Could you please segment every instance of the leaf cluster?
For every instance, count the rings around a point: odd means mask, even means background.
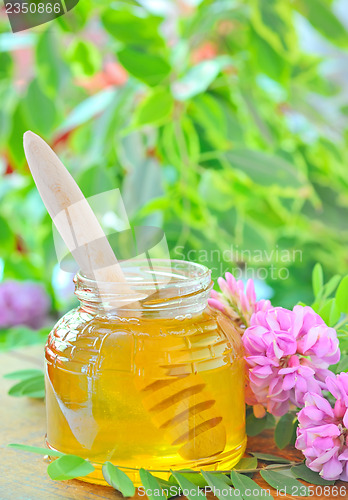
[[[245,1],[200,0],[188,11],[157,10],[147,2],[98,2],[97,6],[87,0],[78,4],[69,14],[43,26],[39,32],[9,36],[6,17],[0,21],[0,168],[3,173],[0,186],[0,257],[4,265],[4,278],[29,279],[42,282],[52,297],[54,310],[68,308],[67,300],[62,297],[54,280],[57,259],[51,234],[51,221],[42,205],[25,163],[22,141],[22,132],[31,128],[57,149],[86,196],[120,187],[132,225],[153,224],[164,229],[172,257],[198,260],[214,270],[214,279],[232,266],[227,253],[232,244],[242,250],[262,252],[262,262],[243,256],[240,265],[285,268],[291,272],[288,280],[266,277],[274,292],[274,302],[287,306],[295,302],[300,288],[307,303],[310,297],[309,278],[313,264],[319,260],[332,276],[338,268],[344,273],[348,271],[345,251],[348,235],[345,225],[348,204],[345,139],[344,111],[337,96],[341,85],[327,77],[321,69],[331,61],[327,54],[320,57],[304,52],[297,21],[300,15],[322,37],[340,49],[347,45],[343,27],[330,3],[323,0],[273,1]],[[32,54],[32,79],[23,80],[20,91],[16,81],[15,53],[21,50]],[[92,27],[104,44],[98,47],[88,37]],[[290,251],[288,260],[280,261],[272,251]],[[301,253],[301,259],[291,257],[293,251]]]
[[[323,269],[320,263],[317,263],[313,270],[312,277],[313,291],[315,298],[312,308],[319,314],[328,326],[336,329],[339,341],[341,356],[340,361],[330,369],[336,373],[348,371],[348,275],[342,276],[337,274],[332,277],[329,281],[325,283]]]
[[[12,380],[12,379],[19,380],[18,382],[9,389],[8,394],[15,397],[21,397],[25,396],[30,398],[41,399],[45,398],[45,386],[44,375],[42,370],[34,369],[29,369],[27,370],[22,370],[9,373],[4,376],[4,378]]]
[[[295,463],[281,457],[260,453],[254,453],[252,458],[242,458],[232,471],[217,472],[184,470],[185,471],[172,471],[168,480],[163,479],[144,469],[138,470],[142,485],[149,499],[161,498],[165,500],[174,496],[184,494],[189,500],[193,500],[197,497],[206,498],[205,493],[211,491],[221,500],[225,498],[237,498],[244,500],[250,495],[250,489],[263,497],[273,498],[269,493],[258,485],[250,476],[259,472],[264,480],[271,486],[276,489],[291,495],[296,488],[296,495],[303,496],[310,496],[310,489],[295,478],[299,478],[309,483],[317,485],[327,485],[334,484],[334,481],[325,481],[316,473],[310,470],[301,462]],[[51,479],[61,481],[86,476],[93,473],[94,467],[89,460],[73,455],[69,455],[47,449],[19,444],[10,444],[9,447],[23,451],[58,457],[48,465],[47,471]],[[126,472],[133,472],[137,469],[120,468],[110,462],[105,462],[102,467],[103,476],[106,482],[125,497],[132,497],[135,493],[135,487]],[[272,464],[260,468],[256,467],[258,459]]]

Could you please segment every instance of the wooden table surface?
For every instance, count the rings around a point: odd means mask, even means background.
[[[0,354],[0,418],[1,422],[0,433],[0,500],[64,500],[68,499],[91,500],[105,500],[122,498],[121,494],[109,487],[92,485],[75,480],[60,482],[52,481],[46,473],[47,464],[43,460],[42,456],[22,452],[7,448],[7,444],[13,442],[39,446],[43,446],[43,439],[45,432],[45,410],[43,401],[24,398],[11,397],[7,395],[8,388],[14,384],[13,380],[2,379],[3,374],[20,369],[42,367],[43,356],[42,349],[36,346],[20,350]],[[248,449],[257,452],[269,453],[285,457],[294,460],[302,459],[301,453],[291,447],[279,451],[274,444],[272,431],[268,431],[254,438],[249,438]],[[296,497],[280,495],[262,480],[259,475],[255,475],[254,480],[263,487],[270,490],[274,500],[278,497],[288,499]],[[347,498],[348,494],[342,495],[326,494],[312,495],[311,499],[322,499]],[[348,491],[348,483],[337,482],[337,486],[346,486]],[[208,494],[209,500],[213,500],[215,496]],[[249,496],[250,500],[261,497]],[[134,498],[145,498],[138,495]]]

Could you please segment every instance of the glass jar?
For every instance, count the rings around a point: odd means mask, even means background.
[[[245,451],[244,364],[240,335],[230,320],[223,314],[207,307],[207,301],[212,285],[210,272],[206,267],[189,262],[153,260],[151,270],[145,262],[139,262],[131,268],[123,268],[137,301],[129,305],[129,296],[121,292],[119,284],[94,282],[78,273],[75,278],[75,292],[80,302],[79,307],[69,312],[59,321],[50,334],[45,348],[46,370],[47,446],[52,449],[90,459],[97,469],[83,480],[105,484],[100,467],[106,461],[110,461],[124,470],[136,485],[140,484],[137,469],[144,468],[165,479],[169,477],[169,469],[185,469],[228,470],[236,464]],[[119,305],[115,311],[115,300]]]

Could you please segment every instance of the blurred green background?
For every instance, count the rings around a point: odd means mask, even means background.
[[[291,306],[299,300],[311,302],[311,273],[315,262],[322,262],[326,278],[348,272],[347,77],[347,15],[344,1],[316,0],[203,0],[118,2],[81,0],[69,14],[33,30],[12,35],[4,9],[0,15],[0,279],[41,282],[51,300],[49,324],[65,310],[72,297],[70,281],[59,272],[52,236],[52,225],[27,168],[22,145],[22,134],[29,128],[43,137],[57,152],[87,197],[114,188],[120,188],[132,226],[151,224],[164,229],[172,257],[192,259],[212,267],[215,279],[227,270],[240,268],[248,279],[253,268],[265,270],[257,276],[260,295],[272,295],[275,305]],[[4,334],[8,331],[4,320],[2,326]]]

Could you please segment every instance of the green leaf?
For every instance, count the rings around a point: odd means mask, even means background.
[[[331,326],[332,326],[336,325],[339,320],[341,315],[336,305],[336,301],[337,300],[333,299],[332,300],[330,315],[328,325]]]
[[[112,487],[121,492],[124,497],[132,497],[135,493],[135,488],[133,483],[129,477],[121,470],[110,462],[105,462],[102,467],[102,472],[104,478]]]
[[[0,52],[0,80],[3,80],[11,77],[12,74],[13,64],[12,58],[10,54],[5,52]]]
[[[230,143],[243,142],[243,132],[239,122],[234,115],[233,111],[229,106],[229,102],[209,93],[205,92],[197,96],[190,101],[190,114],[196,123],[202,127],[202,131],[212,145],[219,150],[225,150],[230,148]]]
[[[253,413],[250,413],[246,418],[246,429],[247,435],[252,437],[257,435],[259,434],[266,428],[267,422],[265,417],[261,418],[256,418]]]
[[[10,158],[13,165],[21,170],[23,167],[25,162],[25,158],[23,146],[23,135],[29,128],[27,119],[26,112],[23,100],[18,102],[16,107],[13,112],[12,117],[12,125],[9,137],[7,143],[9,148]]]
[[[168,62],[160,56],[144,52],[138,49],[126,48],[117,53],[119,61],[130,74],[150,86],[155,86],[162,82],[170,73],[171,68]]]
[[[200,151],[200,146],[198,134],[190,118],[184,115],[179,123],[170,122],[164,125],[161,131],[161,140],[160,144],[161,148],[161,152],[165,158],[165,160],[179,168],[182,168],[183,162],[183,158],[186,157],[190,165],[196,164],[198,162]]]
[[[266,415],[266,429],[273,429],[275,426],[276,422],[275,417],[271,414],[267,412]]]
[[[117,180],[114,169],[100,169],[100,165],[96,165],[82,171],[80,175],[77,176],[77,182],[85,197],[92,197],[110,190],[117,188]],[[97,207],[92,207],[92,210],[96,210],[98,213],[98,204],[100,200],[96,202]],[[89,202],[93,205],[93,199]]]
[[[232,59],[227,56],[221,56],[214,59],[204,61],[191,68],[183,78],[177,81],[172,84],[172,92],[175,98],[182,101],[187,100],[203,92],[205,92],[210,85],[216,78],[222,69],[231,65]]]
[[[87,476],[89,474],[94,471],[94,466],[88,461],[80,457],[73,455],[63,455],[63,456],[55,460],[47,466],[47,472],[51,479],[60,481],[61,480],[69,480],[74,478]]]
[[[213,476],[218,478],[219,481],[224,484],[230,486],[232,485],[232,482],[230,478],[227,474],[219,472],[211,471],[208,473]],[[205,472],[207,472],[206,470]],[[207,484],[207,481],[206,482]]]
[[[309,496],[310,492],[308,488],[299,481],[293,478],[281,473],[277,471],[265,470],[261,470],[260,473],[262,477],[267,483],[278,491],[281,490],[285,493],[290,495],[303,496]]]
[[[92,119],[94,117],[108,108],[116,97],[116,91],[111,88],[102,91],[86,99],[78,104],[65,119],[58,129],[58,132],[63,133],[76,128]]]
[[[256,468],[257,468],[257,458],[255,457],[243,457],[233,468],[237,470],[252,470]]]
[[[5,218],[3,218],[0,214],[0,255],[6,255],[13,250],[15,242],[15,238],[10,226]]]
[[[336,309],[340,312],[346,314],[348,314],[348,276],[345,276],[340,283],[336,292]]]
[[[179,132],[176,129],[179,151],[182,156],[184,150],[187,156],[191,166],[196,164],[199,160],[200,152],[200,139],[194,124],[189,116],[184,115],[181,119],[180,126],[182,132]],[[182,143],[180,137],[181,133],[182,133]],[[176,128],[174,125],[174,131]]]
[[[196,485],[181,473],[177,472],[171,470],[171,472],[174,477],[177,481],[185,496],[190,500],[195,500],[197,497],[206,499],[205,495],[202,493]]]
[[[36,398],[40,399],[45,397],[45,389],[44,374],[39,374],[41,375],[34,376],[23,380],[11,387],[8,393],[10,396],[19,397],[25,396],[27,397]]]
[[[163,479],[156,476],[153,476],[158,482],[160,486],[164,492],[165,495],[168,499],[168,495],[166,493],[173,485],[177,485],[177,482],[171,475],[169,479],[172,478],[172,481],[168,480],[168,481]]]
[[[338,364],[336,369],[336,373],[347,372],[348,370],[348,355],[345,355],[341,354],[341,358]]]
[[[267,428],[273,428],[275,423],[275,419],[271,414],[267,413],[263,418],[259,418],[255,417],[253,413],[250,413],[246,419],[246,429],[248,436],[252,437],[257,435]]]
[[[36,60],[37,76],[42,87],[50,96],[55,97],[60,83],[60,61],[57,52],[57,47],[59,47],[57,40],[50,29],[43,31],[43,33],[39,38],[36,48]]]
[[[174,101],[172,96],[166,88],[157,88],[140,103],[136,110],[134,122],[134,126],[141,126],[151,124],[160,124],[169,119],[172,113],[174,105]]]
[[[201,472],[203,476],[214,493],[214,494],[219,500],[223,500],[226,498],[234,498],[242,500],[241,495],[237,494],[235,490],[229,486],[227,482],[228,478],[223,474],[215,474],[207,472],[202,470]]]
[[[273,185],[277,185],[281,187],[286,186],[289,188],[298,188],[306,182],[300,172],[296,170],[295,166],[279,156],[273,155],[259,151],[244,149],[237,149],[226,153],[226,158],[232,167],[242,171],[255,183],[260,185],[269,187]]]
[[[149,472],[142,468],[139,471],[139,473],[142,484],[146,491],[147,496],[150,500],[167,499],[157,479]]]
[[[273,462],[281,464],[287,464],[291,463],[291,461],[282,457],[277,456],[270,454],[255,452],[249,452],[258,459],[267,462]]]
[[[336,274],[331,278],[325,286],[324,289],[324,296],[325,298],[330,296],[336,288],[338,285],[341,279],[341,275]]]
[[[208,484],[204,477],[196,472],[187,472],[186,468],[185,471],[176,471],[179,472],[184,477],[190,481],[196,486],[200,488],[204,488]],[[168,480],[172,482],[171,483],[175,482],[175,484],[178,484],[176,479],[172,474]]]
[[[293,53],[295,52],[297,48],[296,29],[292,20],[292,8],[291,4],[279,4],[274,0],[267,2],[260,0],[256,2],[257,7],[253,9],[252,18],[255,27],[269,42],[274,48],[278,50],[280,54],[284,53],[291,58],[297,55]]]
[[[316,263],[316,264],[313,269],[312,278],[314,296],[317,297],[321,291],[323,287],[324,280],[323,275],[323,271],[322,267],[320,263]]]
[[[316,29],[323,35],[338,45],[347,46],[347,36],[345,27],[334,14],[330,3],[323,0],[297,0],[294,5],[313,26]]]
[[[242,474],[237,473],[236,471],[232,470],[231,473],[231,478],[233,485],[235,489],[239,490],[244,500],[251,500],[253,497],[250,496],[251,491],[254,497],[255,498],[261,498],[274,499],[267,491],[260,487],[257,483],[247,476]]]
[[[42,376],[44,375],[42,370],[33,369],[29,369],[27,370],[21,370],[5,374],[2,378],[9,379],[22,379],[22,380],[33,377],[38,376]]]
[[[310,469],[304,464],[300,464],[292,467],[291,470],[294,476],[307,482],[311,484],[318,485],[331,485],[335,484],[335,481],[329,481],[322,478],[317,472],[313,471]]]
[[[135,12],[131,12],[127,10],[121,10],[118,6],[117,10],[110,8],[106,10],[102,16],[102,22],[108,32],[116,39],[128,45],[151,46],[162,47],[164,44],[162,37],[158,33],[159,27],[162,20],[160,17],[145,15],[145,11],[141,11],[142,16],[137,16]]]
[[[260,73],[264,73],[274,80],[277,81],[282,81],[289,71],[289,64],[281,54],[270,44],[268,40],[252,27],[250,28],[250,50],[253,56],[253,62]]]
[[[47,455],[55,457],[60,457],[65,456],[65,454],[51,449],[38,447],[21,444],[12,443],[7,445],[8,447],[16,449],[21,451],[33,453],[43,455]]]
[[[26,327],[19,326],[17,327],[13,327],[7,330],[0,331],[0,344],[3,348],[7,349],[11,349],[16,347],[37,344],[44,344],[47,338],[49,330],[45,329],[37,330],[32,330]]]
[[[28,88],[24,103],[27,118],[30,128],[41,134],[45,137],[49,134],[54,126],[56,118],[56,111],[54,103],[42,90],[37,79],[33,79]]]
[[[348,352],[348,331],[345,329],[339,329],[337,332],[338,337],[339,341],[339,345],[342,352]]]
[[[296,419],[293,426],[293,433],[291,438],[290,443],[294,447],[297,439],[297,431],[299,424],[298,419]]]
[[[223,213],[235,205],[235,201],[231,194],[231,190],[229,185],[224,178],[224,175],[219,171],[209,170],[203,172],[199,185],[199,194],[208,206]]]
[[[295,419],[293,414],[287,413],[280,418],[276,425],[275,430],[274,437],[277,447],[281,449],[285,448],[290,442],[293,434],[293,430]]]
[[[75,39],[70,45],[67,50],[66,57],[69,62],[73,72],[76,77],[86,77],[91,76],[101,70],[102,62],[100,52],[95,45],[84,40]]]
[[[332,310],[336,310],[335,299],[331,299],[326,301],[322,307],[320,309],[316,308],[315,309],[327,325],[330,326],[332,324],[330,320],[332,315]],[[334,318],[335,317],[331,318],[334,319]]]

